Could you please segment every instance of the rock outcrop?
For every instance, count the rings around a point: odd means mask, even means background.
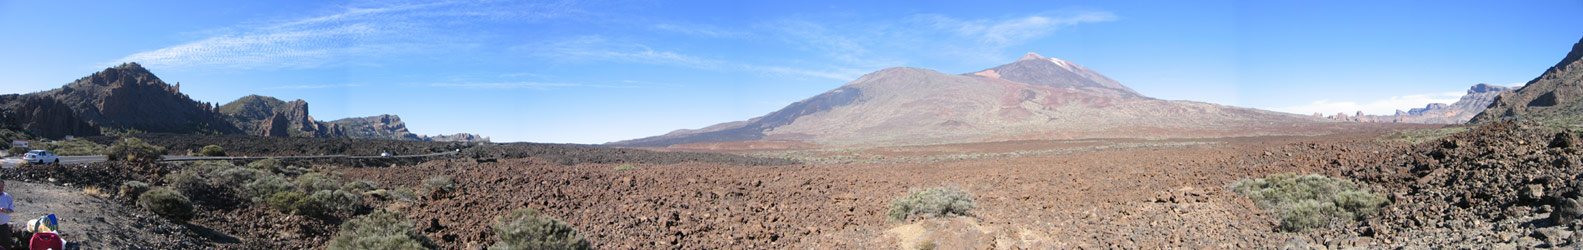
[[[488,142],[491,140],[489,138],[473,134],[465,133],[457,133],[459,134],[448,135],[444,135],[428,136],[427,139],[428,141],[451,142]]]
[[[1414,108],[1407,111],[1398,110],[1392,115],[1366,115],[1360,111],[1351,116],[1339,113],[1328,118],[1336,120],[1358,122],[1407,123],[1452,124],[1458,124],[1465,123],[1490,105],[1500,94],[1512,91],[1513,88],[1480,83],[1473,86],[1457,101],[1451,104],[1437,103],[1431,103],[1422,108]]]
[[[271,97],[255,95],[250,95],[219,107],[219,111],[231,117],[238,127],[246,129],[250,134],[257,135],[283,137],[346,137],[346,132],[342,126],[316,120],[309,114],[308,103],[300,99],[288,102]]]
[[[395,135],[391,137],[367,137],[349,136],[346,125],[315,120],[309,113],[309,105],[305,100],[285,101],[271,97],[255,95],[246,96],[222,106],[196,101],[180,92],[180,86],[167,84],[138,63],[125,63],[79,79],[58,89],[28,94],[0,95],[0,129],[23,132],[54,139],[69,135],[84,136],[99,135],[103,130],[113,133],[242,134],[283,137],[343,137],[400,139],[429,141],[434,139],[409,133],[398,117],[390,116],[379,127],[370,131],[386,131],[382,135]],[[487,137],[468,134],[436,137],[447,141],[488,141]]]
[[[93,125],[115,131],[221,134],[241,132],[210,104],[196,101],[179,92],[179,87],[167,84],[136,63],[126,63],[77,80],[61,88],[33,94],[55,98],[66,104],[84,120]]]
[[[401,121],[400,116],[385,114],[375,116],[339,119],[329,122],[346,128],[348,136],[355,138],[373,138],[388,139],[411,140],[422,140],[421,136],[412,133],[406,128],[405,123]]]
[[[47,138],[58,139],[69,135],[74,136],[93,136],[101,134],[99,129],[80,118],[70,106],[52,97],[40,95],[8,95],[0,97],[0,127],[12,128]]]
[[[329,122],[344,129],[348,137],[357,138],[435,141],[476,142],[486,142],[490,140],[486,137],[464,133],[452,135],[424,136],[411,133],[399,116],[395,115],[384,114],[375,116],[342,119]]]
[[[1582,38],[1563,59],[1538,77],[1530,81],[1522,88],[1498,96],[1492,105],[1472,119],[1469,123],[1484,123],[1501,120],[1528,120],[1569,125],[1583,124],[1583,97],[1583,70],[1583,44]]]

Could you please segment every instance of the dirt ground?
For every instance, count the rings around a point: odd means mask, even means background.
[[[113,200],[85,193],[83,189],[54,183],[35,183],[19,181],[6,181],[6,192],[12,195],[16,210],[10,223],[14,227],[20,228],[28,221],[49,214],[56,214],[62,238],[80,249],[190,249],[199,247],[193,238],[202,237],[188,228],[170,223],[141,210],[125,206]]]
[[[958,159],[914,158],[898,163],[811,164],[749,167],[723,164],[687,163],[664,165],[635,165],[632,169],[618,170],[619,164],[585,164],[566,166],[537,159],[511,159],[498,162],[438,161],[411,166],[345,169],[346,179],[370,179],[384,186],[415,186],[427,175],[451,175],[461,188],[454,196],[422,202],[406,213],[424,232],[446,247],[477,249],[497,240],[487,225],[513,209],[531,206],[575,225],[599,248],[669,248],[692,249],[725,248],[800,248],[833,249],[908,247],[918,237],[927,237],[945,249],[976,248],[1243,248],[1276,246],[1296,235],[1274,231],[1275,220],[1242,196],[1228,192],[1224,186],[1239,179],[1278,172],[1315,172],[1327,170],[1318,165],[1265,165],[1267,152],[1297,145],[1356,145],[1360,147],[1390,147],[1394,144],[1374,141],[1383,131],[1318,136],[1212,138],[1142,143],[1132,140],[1104,140],[1021,142],[848,150],[830,154],[800,154],[814,158],[855,154],[914,156],[935,152],[972,152],[981,156]],[[905,195],[910,189],[955,185],[974,194],[978,204],[971,217],[903,222],[888,221],[884,215],[888,201]]]
[[[1402,127],[1314,136],[1271,136],[1171,139],[1094,139],[826,149],[794,147],[761,147],[757,150],[730,149],[733,155],[529,145],[468,149],[455,158],[383,167],[315,166],[341,173],[342,181],[369,180],[384,188],[417,188],[425,177],[445,174],[456,180],[458,191],[404,205],[372,204],[402,213],[420,232],[445,249],[482,249],[499,240],[489,227],[497,218],[519,208],[533,208],[570,223],[599,249],[907,249],[931,247],[942,249],[1158,249],[1162,248],[1227,249],[1296,247],[1347,248],[1519,248],[1577,246],[1583,237],[1583,220],[1556,220],[1583,213],[1583,168],[1583,145],[1574,133],[1532,124],[1504,123],[1482,127],[1418,131],[1435,126]],[[24,212],[50,210],[63,218],[65,237],[87,248],[311,248],[333,236],[339,221],[294,216],[254,205],[200,213],[191,225],[173,226],[124,201],[93,197],[75,186],[107,184],[114,180],[151,179],[176,164],[137,169],[109,163],[88,166],[6,170],[6,179],[18,179],[19,218],[38,217]],[[1298,233],[1278,231],[1275,216],[1225,187],[1236,180],[1286,172],[1315,173],[1361,180],[1393,201],[1376,217]],[[972,193],[977,205],[968,216],[890,221],[885,214],[888,203],[912,190],[949,185]],[[786,158],[804,163],[783,164]]]

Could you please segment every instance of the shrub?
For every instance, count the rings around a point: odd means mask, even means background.
[[[338,233],[324,248],[333,250],[370,249],[425,249],[423,242],[427,241],[426,237],[412,230],[414,225],[405,221],[396,214],[386,211],[381,211],[357,217],[342,224]]]
[[[505,217],[500,217],[493,226],[496,234],[502,239],[488,248],[505,250],[512,249],[591,249],[591,244],[573,227],[557,219],[542,215],[536,210],[529,208],[515,210]]]
[[[359,181],[348,182],[342,185],[341,190],[358,194],[378,189],[377,185],[372,182],[365,180],[357,180]]]
[[[951,214],[962,215],[967,215],[969,210],[975,207],[975,203],[972,198],[972,194],[955,187],[934,187],[923,190],[912,191],[910,195],[892,201],[888,208],[889,219],[896,221],[904,221],[910,216],[930,214],[938,216],[943,216]]]
[[[83,193],[87,195],[103,198],[109,198],[110,194],[106,193],[103,189],[97,186],[88,186],[83,188]]]
[[[245,165],[251,168],[273,171],[285,165],[279,160],[272,158],[268,158],[251,162]]]
[[[115,161],[122,161],[140,163],[152,163],[161,160],[166,150],[165,148],[153,145],[136,138],[129,137],[122,140],[109,148],[109,152],[107,155],[108,160]]]
[[[614,170],[619,171],[625,171],[634,169],[634,166],[630,164],[623,164],[614,168]]]
[[[295,181],[300,189],[307,193],[317,192],[323,190],[336,190],[342,187],[340,183],[328,175],[317,173],[308,173],[297,177]]]
[[[7,154],[6,155],[10,157],[19,157],[28,152],[31,149],[26,148],[16,147],[12,147],[6,150]]]
[[[341,190],[320,190],[309,196],[312,200],[316,200],[320,202],[326,213],[349,215],[353,214],[362,209],[364,205],[361,195]]]
[[[455,184],[450,176],[440,175],[432,176],[427,178],[422,181],[422,188],[420,191],[425,197],[442,197],[450,193],[455,191]]]
[[[226,154],[225,150],[221,146],[215,145],[207,145],[202,148],[199,153],[200,156],[225,156]]]
[[[380,189],[367,192],[371,197],[382,200],[401,201],[411,202],[417,199],[417,194],[409,188],[401,187],[403,188],[391,189]]]
[[[120,186],[119,195],[123,197],[137,197],[148,190],[151,186],[147,183],[139,181],[127,181]]]
[[[272,207],[283,212],[309,216],[317,216],[323,214],[324,208],[323,202],[312,196],[304,195],[304,193],[296,191],[285,191],[275,193],[268,198],[266,203]]]
[[[243,185],[241,189],[243,194],[251,200],[255,202],[266,203],[268,199],[277,193],[294,190],[295,185],[284,178],[284,177],[277,174],[262,175]]]
[[[162,217],[177,223],[184,223],[189,220],[194,216],[192,204],[188,198],[176,191],[166,188],[158,188],[147,191],[141,194],[138,200],[138,205]]]
[[[68,140],[51,142],[53,143],[40,144],[40,149],[49,150],[53,153],[64,156],[104,155],[107,151],[107,147],[90,141],[79,138],[74,138]]]
[[[238,167],[229,167],[216,170],[214,173],[214,178],[218,179],[222,184],[235,188],[242,188],[247,184],[257,179],[267,175],[274,175],[272,173],[262,170]]]
[[[1333,178],[1315,174],[1303,175],[1289,174],[1275,174],[1259,179],[1246,179],[1233,183],[1230,187],[1233,191],[1249,197],[1261,208],[1273,211],[1279,218],[1281,230],[1298,231],[1327,226],[1336,221],[1349,220],[1361,220],[1378,212],[1379,208],[1389,202],[1384,196],[1370,192],[1366,187],[1345,179]]]
[[[213,188],[208,182],[206,178],[198,171],[194,169],[179,170],[169,175],[165,176],[165,185],[178,191],[185,193],[201,192]]]
[[[245,165],[251,168],[268,171],[289,176],[295,176],[310,172],[308,169],[300,167],[284,164],[281,160],[270,158],[251,162]]]

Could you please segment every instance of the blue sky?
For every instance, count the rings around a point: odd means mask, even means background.
[[[313,117],[323,120],[397,113],[419,134],[479,133],[499,141],[597,143],[636,138],[755,117],[839,86],[867,72],[898,66],[926,68],[948,73],[967,73],[1010,62],[1030,51],[1071,61],[1105,74],[1146,95],[1163,99],[1192,100],[1305,114],[1363,111],[1377,114],[1453,100],[1474,83],[1517,85],[1532,79],[1559,60],[1583,34],[1583,1],[1051,1],[1020,2],[831,1],[731,1],[709,2],[608,1],[525,2],[495,1],[403,2],[395,1],[270,1],[265,3],[218,1],[0,1],[0,94],[46,91],[120,62],[137,61],[197,100],[224,103],[251,94],[309,101]]]

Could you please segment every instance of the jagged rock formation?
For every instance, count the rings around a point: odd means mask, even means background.
[[[218,109],[218,111],[231,117],[238,128],[248,133],[256,135],[263,120],[270,118],[275,115],[276,109],[285,106],[286,102],[272,97],[253,95],[249,95],[221,106]]]
[[[399,116],[386,114],[374,116],[353,118],[345,118],[329,122],[347,128],[347,135],[354,138],[376,138],[389,139],[412,140],[421,140],[421,136],[410,133],[406,127],[404,122],[400,120]]]
[[[444,135],[428,136],[427,140],[431,141],[448,142],[488,142],[491,140],[489,138],[473,134],[465,133],[457,133],[459,134],[448,135]]]
[[[1510,119],[1527,120],[1569,125],[1583,124],[1583,59],[1583,39],[1581,39],[1563,59],[1538,77],[1528,82],[1524,87],[1511,92],[1499,95],[1492,105],[1472,119],[1469,123],[1485,123],[1493,121]]]
[[[247,96],[222,106],[196,101],[179,92],[181,86],[167,84],[137,63],[126,63],[82,78],[58,89],[28,94],[0,95],[0,129],[25,132],[56,140],[67,135],[85,136],[98,135],[105,131],[117,133],[238,134],[302,137],[349,137],[344,125],[314,120],[309,114],[308,103],[302,100],[287,102],[272,97],[253,95]],[[446,140],[487,140],[487,138],[468,134],[440,137]],[[423,136],[391,139],[433,140]],[[399,131],[407,134],[403,124]]]
[[[288,102],[271,97],[254,95],[250,95],[219,107],[220,112],[229,115],[239,127],[254,135],[285,137],[346,137],[346,132],[342,126],[315,120],[309,114],[308,103],[300,99]]]
[[[241,132],[210,104],[196,101],[179,92],[179,87],[167,84],[136,63],[126,63],[77,80],[61,88],[28,95],[38,95],[52,97],[66,104],[83,119],[94,126],[115,131],[126,131],[219,134]]]
[[[790,141],[832,145],[941,143],[1007,140],[1119,137],[1123,138],[1240,135],[1290,132],[1311,124],[1330,124],[1326,119],[1198,102],[1157,100],[1143,96],[1102,75],[1070,62],[1030,53],[1018,61],[974,73],[957,75],[916,68],[891,68],[871,73],[836,89],[790,105],[767,115],[743,121],[724,123],[696,130],[679,130],[664,135],[606,144],[616,146],[665,146],[678,144],[749,141]]]
[[[23,131],[47,138],[62,138],[69,135],[76,136],[93,136],[101,134],[99,129],[81,119],[70,106],[52,97],[40,95],[13,95],[0,96],[0,127]]]
[[[487,142],[489,138],[465,133],[461,133],[453,135],[424,136],[411,133],[406,127],[404,122],[396,115],[385,114],[374,116],[355,118],[347,118],[333,121],[329,123],[338,125],[346,130],[347,136],[354,138],[392,139],[405,140],[438,141],[481,142]]]
[[[1350,116],[1342,113],[1327,117],[1334,120],[1361,122],[1410,123],[1449,124],[1458,124],[1465,123],[1490,105],[1500,94],[1512,91],[1513,88],[1480,83],[1472,87],[1457,101],[1451,104],[1437,103],[1431,103],[1422,108],[1414,108],[1407,111],[1398,110],[1392,115],[1366,115],[1359,111],[1354,115]],[[1316,117],[1321,115],[1316,113]]]
[[[260,135],[282,137],[288,136],[307,137],[345,137],[345,131],[338,125],[314,120],[309,114],[308,103],[299,99],[288,103],[281,107],[277,108],[275,113],[270,117],[264,120],[260,128]],[[278,126],[284,124],[284,129]]]

